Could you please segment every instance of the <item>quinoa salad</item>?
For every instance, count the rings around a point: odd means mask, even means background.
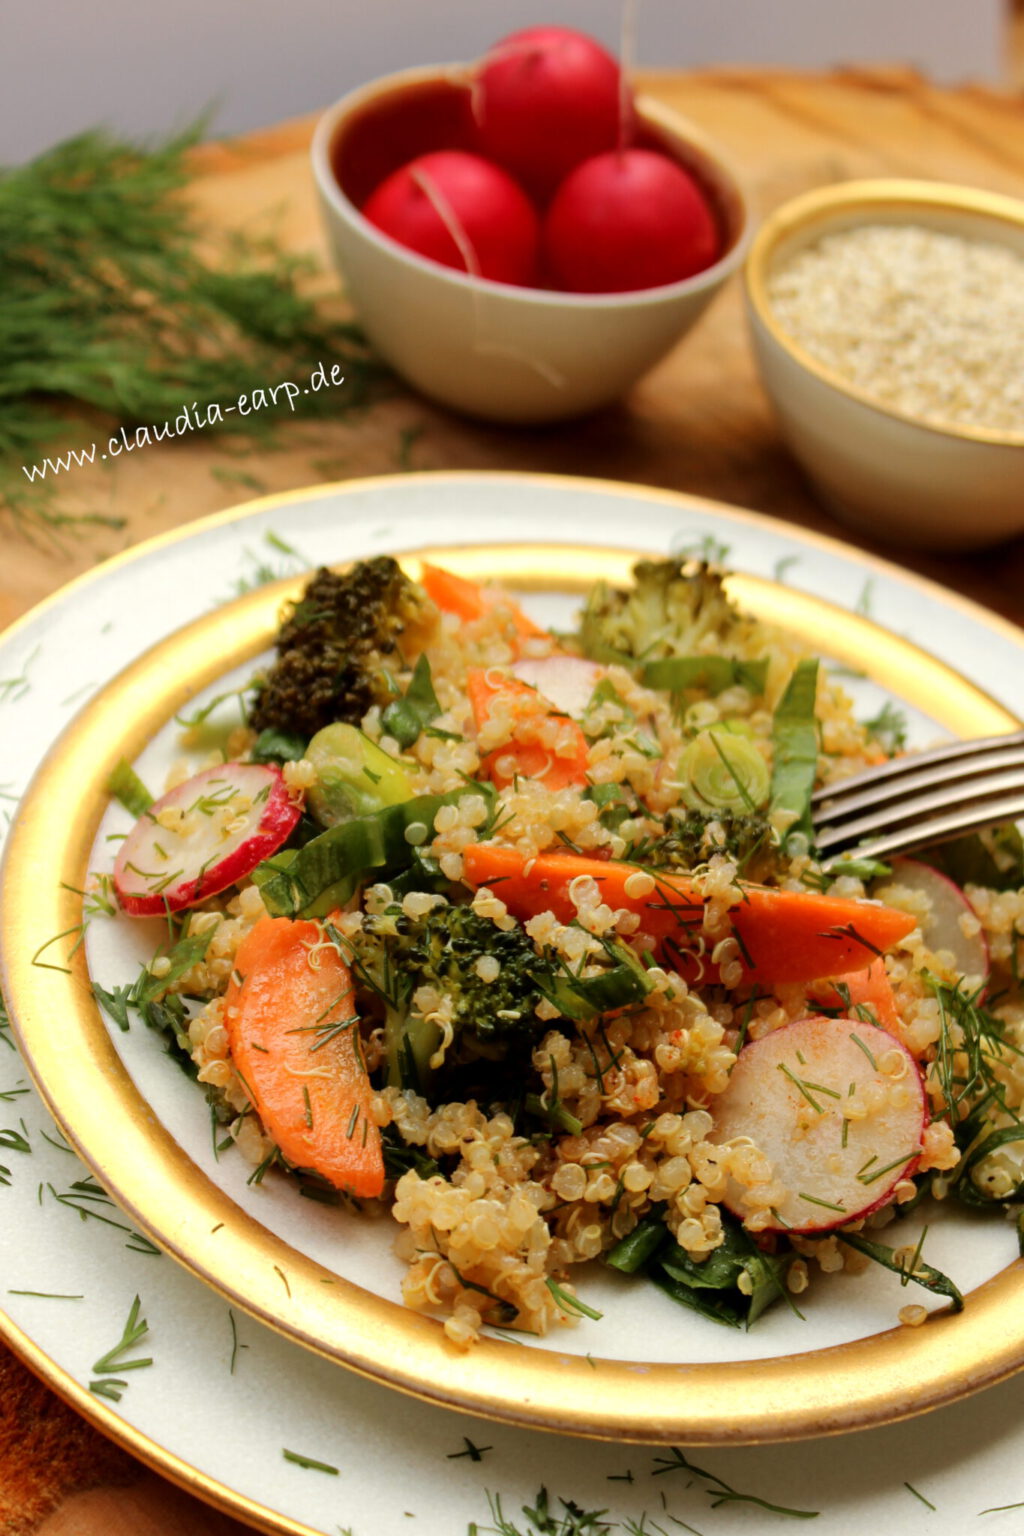
[[[883,864],[853,855],[825,864],[816,856],[810,794],[906,749],[898,710],[861,721],[840,679],[792,637],[736,610],[721,571],[699,560],[640,561],[629,589],[593,588],[570,634],[542,631],[508,593],[427,565],[415,581],[387,556],[338,572],[320,569],[282,615],[274,657],[241,693],[242,722],[206,761],[183,756],[165,785],[147,786],[122,762],[109,789],[137,818],[102,881],[124,919],[162,917],[165,941],[137,978],[96,996],[119,1023],[135,1015],[164,1036],[205,1095],[220,1147],[251,1164],[251,1183],[287,1178],[307,1197],[360,1211],[390,1210],[405,1305],[438,1316],[451,1343],[468,1349],[486,1324],[538,1336],[598,1314],[588,1303],[585,1265],[596,1261],[650,1285],[711,1322],[749,1328],[768,1306],[809,1307],[817,1273],[883,1267],[960,1309],[959,1289],[901,1234],[901,1218],[926,1201],[958,1201],[1020,1225],[1024,1198],[1024,954],[1024,847],[1014,825]],[[903,1325],[923,1324],[929,1311],[904,1290],[897,1305]]]

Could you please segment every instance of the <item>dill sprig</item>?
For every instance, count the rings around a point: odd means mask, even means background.
[[[186,406],[228,402],[242,394],[308,372],[319,362],[340,364],[345,386],[298,395],[295,410],[333,414],[365,401],[369,384],[384,371],[370,359],[356,326],[324,315],[300,287],[312,267],[309,259],[290,255],[269,239],[234,233],[208,256],[210,236],[180,195],[190,176],[189,152],[205,130],[201,121],[163,142],[144,148],[97,128],[60,143],[24,166],[0,168],[0,351],[4,359],[0,392],[0,502],[23,535],[56,539],[69,524],[110,523],[110,518],[61,515],[54,505],[55,486],[25,481],[20,464],[37,460],[54,438],[82,437],[82,407],[129,426],[157,424],[173,419]],[[234,412],[216,429],[268,436],[268,412]]]
[[[942,1097],[942,1112],[955,1130],[965,1131],[973,1139],[979,1128],[978,1121],[1001,1113],[1012,1128],[1008,1139],[1022,1139],[1021,1116],[1006,1103],[1005,1086],[998,1069],[1005,1066],[1007,1055],[1021,1055],[1020,1049],[1007,1040],[1000,1020],[980,1004],[980,991],[971,993],[961,984],[951,987],[925,971],[923,978],[938,1002],[940,1033],[931,1073]]]
[[[134,1348],[149,1331],[147,1321],[140,1316],[141,1308],[140,1297],[135,1295],[119,1342],[92,1366],[96,1379],[89,1382],[89,1391],[118,1403],[129,1384],[118,1373],[147,1368],[153,1364],[152,1357],[140,1357],[125,1359],[125,1355]]]
[[[704,1491],[711,1499],[711,1509],[730,1503],[747,1503],[779,1515],[800,1519],[817,1518],[820,1512],[793,1508],[772,1503],[757,1495],[738,1491],[722,1479],[719,1475],[701,1468],[690,1462],[682,1451],[672,1446],[667,1456],[655,1456],[652,1476],[683,1470],[705,1481]]]

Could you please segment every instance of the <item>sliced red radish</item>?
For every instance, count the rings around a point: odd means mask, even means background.
[[[544,658],[526,659],[515,662],[510,669],[514,675],[534,688],[560,712],[579,719],[584,714],[599,680],[604,674],[604,667],[585,658],[568,655],[556,655]]]
[[[919,860],[900,858],[892,861],[893,882],[928,898],[931,913],[921,926],[924,940],[930,950],[951,952],[957,972],[977,985],[987,983],[990,972],[988,944],[971,904],[961,887],[946,875]]]
[[[142,814],[123,843],[115,861],[113,880],[118,903],[127,914],[138,916],[160,915],[190,907],[240,881],[285,842],[301,814],[276,766],[234,762],[206,769],[169,791]]]
[[[830,1231],[868,1214],[890,1201],[897,1184],[912,1173],[920,1154],[928,1107],[920,1071],[909,1050],[885,1031],[856,1020],[810,1016],[776,1030],[741,1049],[725,1092],[712,1102],[715,1125],[709,1139],[720,1144],[748,1137],[771,1166],[771,1175],[751,1188],[731,1177],[724,1202],[738,1217],[749,1218],[756,1210],[767,1210],[770,1218],[758,1229],[812,1234]]]

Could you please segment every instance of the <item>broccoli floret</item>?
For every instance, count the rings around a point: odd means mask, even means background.
[[[627,590],[614,589],[602,582],[593,588],[581,621],[579,637],[584,653],[596,661],[632,663],[674,656],[684,656],[707,650],[707,636],[722,644],[744,620],[725,594],[722,575],[706,564],[670,559],[662,561],[640,561],[634,568],[634,586]]]
[[[347,943],[361,1011],[383,1013],[389,1082],[433,1095],[443,1077],[448,1098],[456,1080],[463,1093],[478,1096],[492,1078],[507,1099],[510,1080],[526,1087],[532,1049],[554,1015],[567,1020],[566,1029],[596,1019],[601,1013],[641,1003],[651,988],[644,966],[619,939],[599,939],[582,975],[548,950],[536,946],[521,926],[503,929],[470,907],[441,901],[415,918],[397,904],[364,916],[361,929]],[[535,1010],[543,1000],[549,1004],[542,1019]]]
[[[384,707],[395,696],[391,675],[404,666],[403,654],[422,650],[436,619],[436,610],[424,591],[403,574],[395,559],[377,556],[341,574],[322,568],[316,572],[281,627],[277,639],[278,658],[262,682],[249,721],[257,732],[272,729],[308,738],[333,722],[359,723],[374,702]]]
[[[474,1061],[528,1060],[535,1038],[546,1026],[534,1011],[545,995],[536,977],[544,965],[535,946],[521,927],[505,930],[467,906],[439,902],[421,916],[411,917],[398,904],[364,917],[362,930],[350,940],[353,974],[367,1004],[383,1009],[389,1081],[422,1090],[443,1064],[446,1072]]]
[[[625,857],[652,869],[686,874],[706,863],[714,853],[725,853],[736,862],[745,878],[763,880],[776,870],[779,860],[778,839],[767,816],[759,812],[746,813],[724,810],[710,813],[692,810],[683,815],[672,813],[666,818],[664,831],[628,847]]]

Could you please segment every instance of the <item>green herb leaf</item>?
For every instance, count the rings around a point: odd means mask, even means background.
[[[250,751],[251,760],[260,763],[281,763],[300,760],[304,755],[307,744],[305,738],[293,733],[281,731],[275,728],[267,728],[260,732]]]
[[[331,1475],[339,1476],[339,1468],[335,1466],[287,1449],[283,1449],[282,1453],[285,1460],[306,1469],[316,1470]]]
[[[125,759],[121,758],[109,775],[106,785],[106,791],[120,802],[131,815],[141,817],[153,803],[154,798],[132,767]]]
[[[711,1507],[715,1508],[724,1503],[748,1503],[779,1515],[803,1519],[817,1518],[821,1512],[804,1510],[775,1504],[755,1495],[738,1491],[715,1473],[700,1468],[688,1460],[684,1453],[675,1447],[671,1447],[668,1456],[655,1456],[652,1476],[656,1476],[681,1470],[704,1480],[707,1485],[703,1491],[712,1499]]]
[[[122,1359],[124,1355],[135,1346],[149,1331],[146,1320],[140,1317],[141,1303],[137,1294],[133,1301],[119,1342],[95,1363],[92,1369],[98,1376],[145,1368],[153,1364],[152,1358]]]
[[[92,986],[93,994],[120,1030],[127,1032],[130,1027],[128,1010],[133,1000],[133,986],[116,986],[111,990],[104,989],[99,983],[93,982]]]

